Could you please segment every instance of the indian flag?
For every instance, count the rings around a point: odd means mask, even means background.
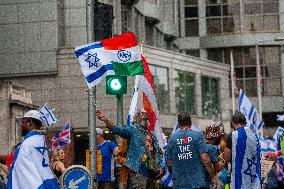
[[[105,77],[108,75],[116,75],[127,76],[142,75],[144,72],[140,50],[140,47],[136,39],[134,34],[131,32],[129,32],[124,34],[116,36],[115,37],[84,45],[75,48],[75,52],[78,59],[84,76],[89,88],[93,87],[98,83]]]

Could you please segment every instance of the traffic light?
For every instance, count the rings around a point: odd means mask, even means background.
[[[127,77],[125,76],[121,76],[111,75],[106,77],[106,94],[115,95],[121,95],[127,93]]]
[[[110,5],[98,2],[97,1],[94,5],[94,34],[95,40],[100,40],[112,37],[112,30],[113,14],[113,7]]]

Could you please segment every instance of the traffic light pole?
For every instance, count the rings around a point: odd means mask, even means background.
[[[122,126],[123,126],[123,94],[118,94],[116,95],[117,101],[117,123]],[[124,189],[124,187],[121,181],[120,182],[120,178],[118,181],[119,189]],[[119,138],[121,137],[116,136],[116,140],[118,144],[119,143],[121,139]]]
[[[89,136],[89,142],[90,160],[91,180],[91,188],[96,189],[97,189],[96,176],[97,175],[96,170],[96,146],[97,148],[96,141],[96,88],[95,86],[90,89],[89,88],[88,97],[88,116]],[[86,4],[87,32],[87,37],[88,43],[96,41],[94,39],[94,4],[97,0],[86,0]]]

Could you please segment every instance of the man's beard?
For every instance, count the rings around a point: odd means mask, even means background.
[[[149,124],[149,121],[147,120],[141,120],[140,123],[143,128],[147,128]]]
[[[22,129],[21,131],[21,135],[22,137],[26,136],[26,135],[29,131],[26,129]]]

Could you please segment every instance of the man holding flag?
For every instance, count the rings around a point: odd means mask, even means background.
[[[138,112],[134,118],[133,125],[128,125],[122,128],[122,127],[118,125],[114,125],[101,111],[97,110],[97,116],[99,120],[104,121],[106,125],[114,134],[119,136],[127,140],[128,144],[127,148],[128,148],[126,157],[124,165],[129,168],[128,188],[133,189],[131,188],[147,189],[152,188],[154,184],[154,179],[158,179],[162,177],[164,173],[162,154],[162,152],[159,146],[158,141],[156,136],[153,132],[148,129],[149,123],[149,116],[147,112],[143,109]]]
[[[13,162],[11,166],[8,178],[8,189],[27,189],[25,188],[34,189],[44,188],[53,189],[59,189],[60,187],[49,166],[49,159],[48,152],[45,140],[45,132],[42,130],[40,130],[42,126],[42,120],[41,113],[35,110],[30,110],[21,118],[19,120],[21,123],[22,131],[25,136],[23,140],[17,147],[14,157]]]

